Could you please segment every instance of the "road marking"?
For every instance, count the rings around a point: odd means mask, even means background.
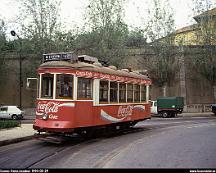
[[[206,124],[201,124],[197,125],[189,126],[186,128],[191,128],[204,127],[215,125],[216,125],[216,123],[210,123]]]

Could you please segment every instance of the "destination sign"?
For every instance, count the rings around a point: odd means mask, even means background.
[[[51,61],[61,61],[74,60],[78,60],[78,57],[72,53],[58,53],[54,54],[56,53],[52,53],[50,54],[43,54],[43,60],[44,62]]]

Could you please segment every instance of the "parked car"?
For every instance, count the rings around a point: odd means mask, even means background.
[[[16,120],[19,119],[23,119],[23,117],[24,111],[22,111],[16,106],[0,106],[0,119],[12,119]]]
[[[212,111],[216,116],[216,104],[212,104],[211,107]]]

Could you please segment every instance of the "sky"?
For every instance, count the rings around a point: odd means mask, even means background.
[[[62,21],[64,21],[66,27],[69,28],[72,26],[79,26],[83,24],[83,22],[82,18],[86,8],[88,4],[88,0],[60,0],[62,1],[61,8],[61,15]],[[142,26],[143,22],[145,18],[148,6],[149,5],[151,5],[151,0],[126,0],[125,13],[125,22],[130,26],[137,27]],[[174,11],[175,27],[177,29],[187,26],[194,23],[193,17],[194,15],[192,9],[191,10],[192,4],[192,0],[169,0],[170,4]],[[8,23],[9,23],[7,27],[8,27],[10,31],[14,26],[15,25],[10,23],[13,23],[16,19],[16,17],[19,11],[18,6],[18,2],[15,0],[0,0],[0,18],[2,18]]]

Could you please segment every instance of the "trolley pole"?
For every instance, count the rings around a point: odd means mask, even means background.
[[[12,30],[11,33],[12,36],[17,36],[17,37],[19,41],[20,46],[19,53],[19,108],[22,109],[22,84],[23,86],[22,77],[22,58],[21,54],[22,48],[22,43],[20,38],[14,30]]]

